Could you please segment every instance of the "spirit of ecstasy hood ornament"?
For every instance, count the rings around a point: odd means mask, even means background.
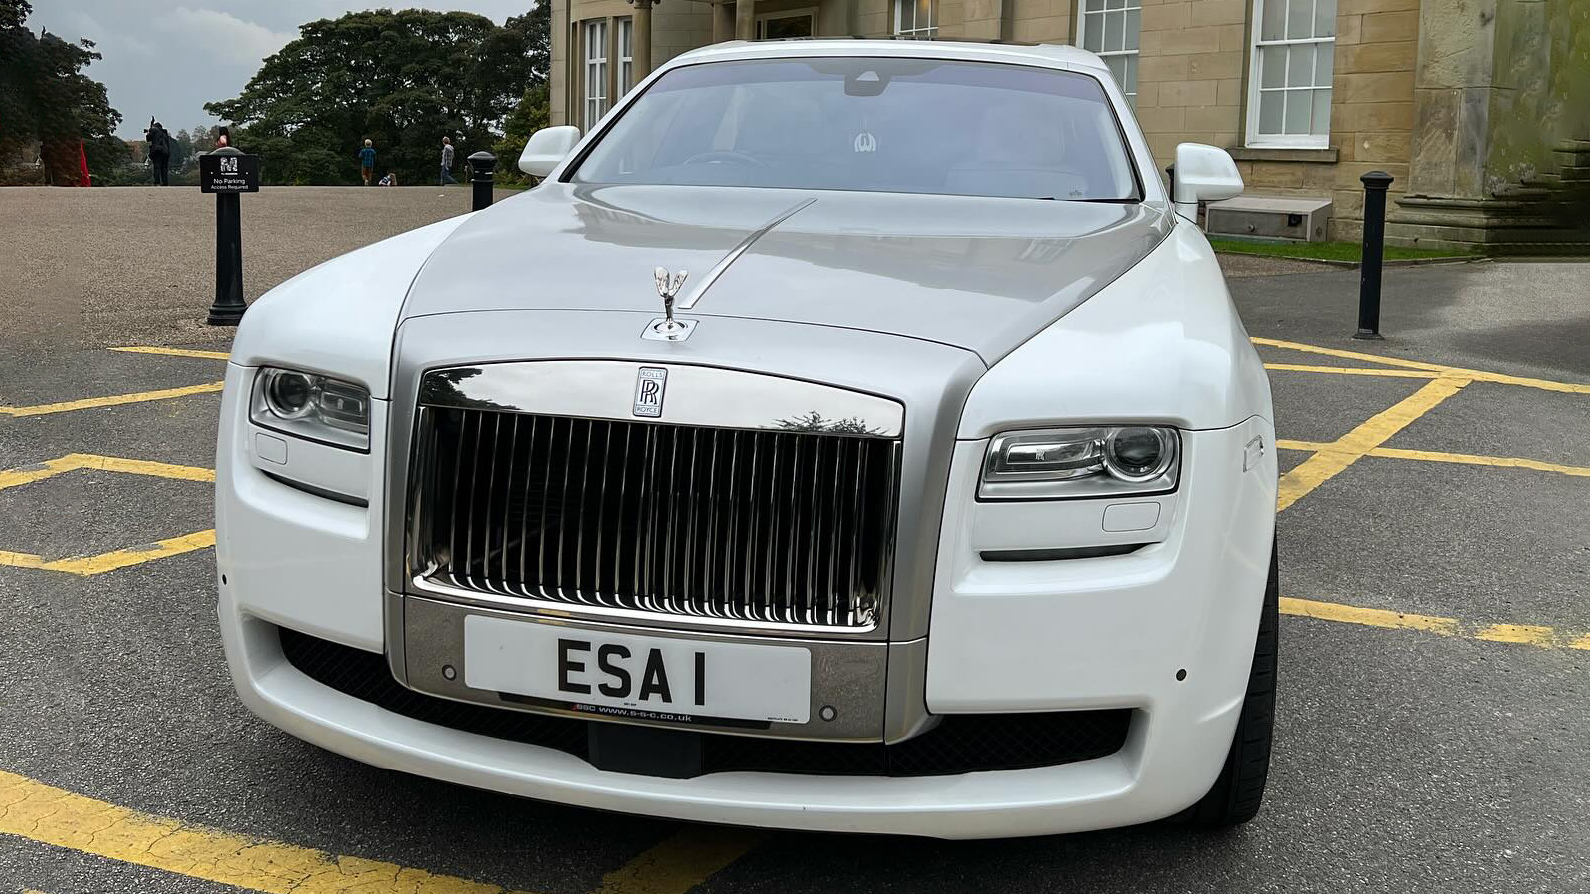
[[[663,300],[665,315],[663,319],[654,321],[649,327],[648,336],[668,340],[680,340],[687,336],[693,323],[676,320],[674,316],[675,299],[688,277],[688,270],[678,270],[671,274],[667,268],[659,266],[654,269],[655,286],[658,294]]]

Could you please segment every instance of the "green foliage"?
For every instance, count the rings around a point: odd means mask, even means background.
[[[1340,241],[1303,243],[1283,242],[1266,242],[1211,238],[1209,243],[1218,252],[1222,252],[1315,260],[1324,260],[1357,262],[1361,260],[1362,248],[1361,243]],[[1472,256],[1469,253],[1455,250],[1408,248],[1387,245],[1384,249],[1384,260],[1407,260]]]
[[[0,156],[10,156],[35,140],[40,140],[49,183],[77,185],[80,175],[79,141],[93,171],[122,163],[128,156],[127,145],[112,135],[123,116],[109,105],[104,85],[87,76],[82,70],[101,57],[89,39],[73,44],[49,34],[34,35],[24,24],[32,8],[26,0],[0,0]]]
[[[550,86],[543,81],[526,92],[505,122],[503,138],[496,142],[491,150],[498,160],[495,181],[504,186],[528,186],[530,178],[518,169],[517,163],[529,136],[537,130],[550,125]]]
[[[529,87],[545,82],[550,40],[549,3],[543,2],[534,10],[499,27],[482,16],[469,13],[379,9],[304,24],[299,37],[268,58],[237,98],[206,104],[206,111],[235,123],[233,145],[261,156],[261,180],[274,184],[344,184],[360,182],[357,154],[365,139],[373,140],[378,175],[394,170],[403,184],[435,182],[441,154],[441,137],[452,136],[456,153],[454,176],[463,178],[463,160],[474,151],[492,146]]]

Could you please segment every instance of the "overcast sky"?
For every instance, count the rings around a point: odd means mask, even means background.
[[[528,11],[534,0],[453,0],[365,3],[354,0],[32,0],[33,12],[29,22],[36,34],[40,26],[65,39],[90,38],[105,57],[89,67],[88,74],[106,85],[111,105],[124,115],[117,134],[125,139],[141,139],[152,114],[171,131],[220,123],[203,111],[204,102],[235,98],[266,57],[297,36],[299,24],[359,9],[421,7],[436,9],[460,9],[484,14],[498,23]]]

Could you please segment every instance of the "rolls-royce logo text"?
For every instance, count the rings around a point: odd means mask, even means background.
[[[667,370],[662,368],[642,367],[638,370],[634,400],[633,415],[640,417],[658,417],[662,415],[667,375]]]

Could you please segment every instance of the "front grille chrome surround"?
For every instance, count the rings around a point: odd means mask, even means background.
[[[645,623],[849,636],[878,631],[886,612],[894,544],[900,440],[830,431],[717,428],[649,421],[575,417],[476,407],[422,406],[417,420],[408,562],[411,584],[424,593],[564,615],[591,616]]]

